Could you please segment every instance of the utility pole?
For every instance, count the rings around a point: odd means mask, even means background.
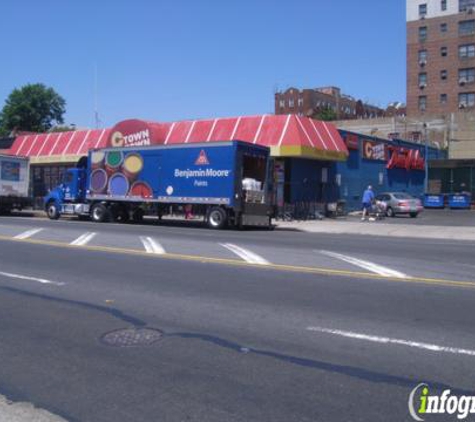
[[[97,63],[94,63],[94,119],[95,129],[99,129],[100,118],[99,120],[98,105],[98,86],[97,67]]]
[[[424,122],[423,127],[424,131],[425,149],[424,158],[425,168],[424,189],[424,193],[428,193],[428,185],[429,179],[428,170],[429,156],[428,151],[429,153],[428,142],[428,132],[427,130],[428,126],[426,122]]]

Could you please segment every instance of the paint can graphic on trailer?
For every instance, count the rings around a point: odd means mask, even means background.
[[[124,155],[122,151],[110,151],[105,154],[105,168],[108,174],[111,175],[119,171],[120,170],[123,163],[124,157]]]
[[[142,181],[137,181],[132,184],[132,185],[130,189],[129,196],[143,198],[152,198],[153,196],[153,191],[151,187],[146,182]]]
[[[103,168],[104,166],[105,156],[105,152],[103,151],[93,151],[91,155],[91,165],[92,169]]]
[[[128,193],[130,184],[126,176],[119,172],[112,175],[109,180],[108,187],[108,193],[112,196],[121,196],[125,197]]]
[[[92,171],[90,181],[90,187],[91,191],[95,194],[100,194],[105,193],[108,183],[108,176],[105,170],[103,169],[96,169]]]
[[[124,175],[128,178],[129,182],[131,183],[136,180],[143,168],[143,159],[140,154],[134,153],[130,153],[125,156],[124,162],[122,167]]]

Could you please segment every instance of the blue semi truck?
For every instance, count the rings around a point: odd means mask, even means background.
[[[68,169],[61,184],[45,196],[45,209],[50,219],[57,219],[63,214],[89,218],[96,222],[116,221],[120,222],[141,221],[145,214],[155,213],[160,219],[165,215],[184,211],[186,215],[201,216],[210,228],[220,229],[229,226],[238,228],[248,225],[272,227],[271,220],[273,207],[271,203],[270,152],[269,148],[239,141],[179,145],[97,149],[89,151],[88,156],[81,159],[75,168]]]

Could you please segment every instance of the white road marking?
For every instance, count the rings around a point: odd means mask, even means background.
[[[354,265],[385,277],[397,278],[406,279],[412,278],[406,274],[374,263],[356,258],[349,256],[337,253],[328,251],[319,251],[324,255],[344,261]]]
[[[16,239],[22,240],[25,239],[29,238],[43,230],[43,228],[38,228],[34,229],[28,230],[13,237]]]
[[[165,254],[166,252],[162,245],[152,238],[151,237],[147,237],[141,236],[140,239],[143,244],[145,249],[147,253],[160,254]]]
[[[50,284],[60,286],[64,285],[66,283],[61,282],[57,282],[41,278],[34,277],[11,273],[4,272],[0,272],[0,276],[4,276],[5,277],[18,279],[31,281],[35,281],[44,284]]]
[[[226,248],[237,255],[244,260],[249,263],[263,265],[270,265],[269,261],[251,251],[230,243],[220,244],[220,245]]]
[[[430,351],[475,356],[475,350],[465,349],[443,346],[420,342],[376,336],[347,331],[331,329],[319,327],[307,327],[307,330],[310,331],[330,334],[348,338],[386,344],[393,344],[406,346]]]
[[[77,246],[83,246],[89,243],[96,235],[96,233],[94,232],[87,232],[83,234],[75,240],[70,243],[70,245]]]

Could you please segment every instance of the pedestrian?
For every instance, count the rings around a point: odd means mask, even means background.
[[[371,185],[368,185],[367,189],[364,191],[362,201],[362,206],[363,210],[362,219],[360,220],[364,221],[366,218],[367,214],[369,215],[370,210],[375,197]]]

